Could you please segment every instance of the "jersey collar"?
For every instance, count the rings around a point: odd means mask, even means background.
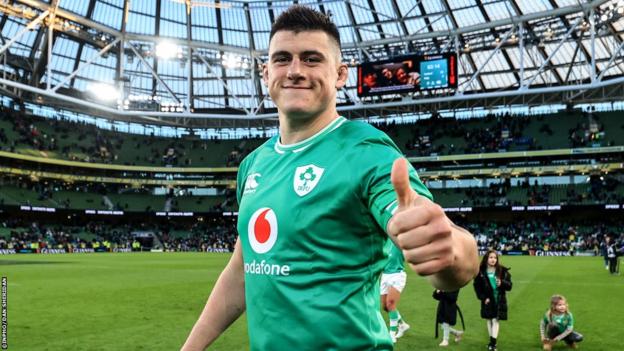
[[[293,144],[285,145],[281,144],[279,137],[276,142],[274,147],[275,151],[281,154],[288,152],[297,153],[302,151],[312,145],[315,141],[319,140],[324,136],[334,130],[348,120],[344,117],[338,116],[325,127],[321,130],[315,134],[306,139],[299,142]]]

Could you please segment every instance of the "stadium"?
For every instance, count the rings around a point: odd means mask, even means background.
[[[447,217],[474,235],[481,257],[490,249],[498,251],[501,264],[511,268],[513,287],[508,293],[509,319],[501,323],[497,350],[542,350],[539,325],[553,294],[565,295],[584,339],[577,348],[588,350],[619,350],[624,289],[618,258],[624,249],[624,0],[301,0],[295,1],[169,0],[0,0],[0,271],[2,279],[2,350],[178,350],[183,346],[220,275],[232,257],[243,224],[238,224],[240,198],[256,191],[262,176],[244,173],[247,160],[268,141],[279,139],[284,118],[266,82],[272,24],[294,3],[325,13],[338,28],[345,81],[336,91],[336,110],[346,123],[357,122],[384,132],[400,150]],[[441,350],[435,335],[436,305],[431,284],[407,267],[407,283],[398,307],[412,328],[393,345],[395,350]],[[487,350],[488,332],[471,282],[458,295],[466,331],[461,341],[447,346],[458,350]],[[248,315],[244,313],[209,346],[213,350],[250,350]],[[254,257],[244,264],[245,280],[282,279],[297,268]],[[310,163],[293,182],[298,197],[309,199],[324,170]],[[350,149],[322,156],[352,162]],[[275,213],[264,211],[270,241]],[[275,325],[297,336],[303,326]],[[263,242],[252,244],[255,253],[268,251]],[[612,250],[615,264],[609,268],[608,247]],[[317,210],[327,203],[309,201]],[[271,350],[283,350],[278,339]],[[283,197],[283,207],[296,207]],[[561,341],[552,350],[567,348]]]

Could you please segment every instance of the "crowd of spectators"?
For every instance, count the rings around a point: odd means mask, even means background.
[[[24,249],[64,249],[69,250],[79,248],[86,248],[93,249],[101,247],[110,249],[115,248],[131,248],[134,239],[129,232],[134,225],[109,226],[103,223],[91,222],[82,227],[40,223],[35,221],[30,222],[14,219],[8,219],[0,223],[5,231],[10,231],[7,237],[0,236],[0,249],[13,249],[17,250]]]
[[[594,221],[572,222],[553,219],[543,219],[519,220],[510,222],[498,221],[469,222],[461,224],[474,234],[480,249],[494,248],[501,251],[553,251],[574,253],[579,251],[592,252],[596,255],[600,255],[600,249],[606,235],[611,236],[624,245],[624,221],[618,220],[607,223]]]
[[[91,208],[128,211],[133,198],[128,198],[125,202],[123,197],[117,196],[115,202],[107,195],[143,195],[151,199],[161,199],[161,207],[155,208],[150,206],[140,209],[146,212],[163,211],[166,200],[170,200],[171,206],[168,211],[183,211],[220,212],[232,210],[236,207],[236,196],[235,191],[226,188],[220,201],[215,204],[208,196],[193,196],[195,201],[191,208],[183,207],[178,200],[178,194],[172,186],[164,196],[153,195],[153,189],[147,186],[133,187],[129,185],[110,183],[76,182],[67,182],[49,179],[37,181],[29,178],[17,177],[8,177],[0,175],[0,187],[14,187],[26,190],[33,194],[30,199],[27,195],[19,199],[21,205],[33,206],[32,200],[44,201],[48,199],[53,207],[63,209],[73,209],[77,207],[72,202],[71,193],[83,194],[88,193],[96,196],[86,200],[91,202]],[[185,189],[181,194],[189,196],[193,193],[192,189]],[[0,195],[0,206],[4,205],[4,198]]]
[[[585,184],[552,185],[524,182],[512,187],[510,179],[506,178],[498,183],[492,183],[486,187],[432,189],[435,198],[445,207],[465,206],[478,207],[506,207],[511,206],[620,204],[624,203],[624,178],[620,175],[589,175]],[[11,186],[30,191],[39,200],[50,200],[54,207],[65,209],[77,208],[72,203],[71,193],[85,193],[94,194],[92,208],[128,211],[132,197],[124,201],[122,197],[117,196],[113,202],[108,195],[130,194],[158,198],[150,187],[144,186],[136,188],[121,184],[95,183],[86,182],[70,183],[53,180],[43,180],[37,181],[26,178],[8,177],[0,177],[0,186]],[[235,190],[227,188],[216,204],[209,196],[192,196],[193,202],[180,203],[179,196],[190,196],[193,189],[176,189],[171,187],[165,196],[160,197],[160,202],[149,201],[152,203],[159,203],[163,206],[156,208],[145,208],[145,212],[162,211],[166,200],[170,201],[169,211],[189,211],[212,212],[235,211],[237,207]],[[33,205],[27,196],[20,199],[23,205]],[[554,188],[559,190],[553,196]],[[4,204],[0,195],[0,205]],[[451,197],[444,196],[450,193]]]
[[[414,124],[408,125],[392,123],[388,124],[375,124],[376,127],[395,137],[399,135],[399,129],[406,129],[410,132],[408,138],[403,147],[408,154],[415,156],[422,156],[456,154],[484,153],[506,151],[513,145],[516,149],[533,150],[538,147],[534,136],[525,135],[525,129],[534,117],[524,116],[513,116],[508,114],[501,116],[490,115],[479,120],[480,125],[472,125],[466,122],[476,121],[450,118],[441,118],[435,113],[431,118],[419,121]],[[444,139],[463,140],[463,145],[448,144],[440,140]]]
[[[194,223],[131,223],[112,224],[105,222],[90,222],[82,226],[75,225],[71,226],[36,222],[28,222],[16,219],[7,219],[0,223],[0,227],[7,235],[0,235],[0,249],[64,249],[68,251],[78,248],[106,248],[110,250],[117,248],[133,249],[139,242],[141,250],[159,249],[165,251],[221,251],[228,252],[232,251],[236,240],[235,225],[231,220],[222,218],[203,219]]]
[[[441,118],[435,112],[430,119],[420,120],[413,124],[383,123],[373,124],[379,129],[383,130],[396,140],[404,138],[407,131],[407,140],[404,145],[400,145],[409,156],[432,156],[456,154],[488,153],[505,151],[530,150],[539,150],[549,148],[569,148],[601,146],[607,146],[613,144],[605,140],[606,134],[604,125],[600,121],[600,116],[592,112],[584,112],[580,114],[580,122],[569,130],[567,136],[569,141],[567,145],[545,146],[555,133],[546,116],[533,116],[504,114],[500,115],[490,114],[483,118],[465,119]],[[539,124],[538,132],[529,132],[531,124]],[[571,114],[570,118],[578,118]]]
[[[5,237],[0,234],[0,249],[9,249],[30,248],[36,243],[36,248],[93,248],[97,247],[120,248],[132,248],[134,242],[139,241],[143,250],[158,249],[165,251],[207,251],[232,252],[236,239],[236,222],[230,218],[223,217],[203,218],[193,223],[138,223],[112,224],[105,222],[90,222],[83,226],[67,226],[34,222],[26,222],[10,219],[0,223],[3,230],[10,233]],[[492,248],[502,251],[535,251],[580,252],[589,252],[599,256],[606,235],[613,237],[622,247],[624,243],[624,223],[621,219],[604,222],[591,221],[573,222],[541,218],[532,220],[519,220],[511,222],[499,221],[471,221],[463,224],[461,219],[454,220],[473,233],[481,250]]]
[[[229,252],[233,251],[236,240],[236,224],[230,220],[226,220],[222,218],[212,218],[199,221],[190,226],[190,228],[185,228],[185,235],[173,235],[169,228],[160,228],[159,235],[165,251],[225,251]]]
[[[569,138],[572,148],[585,147],[590,147],[596,145],[600,145],[601,141],[604,139],[605,135],[604,125],[600,124],[599,116],[595,114],[586,114],[587,122],[579,123],[569,131]]]
[[[523,206],[550,205],[577,205],[600,204],[619,204],[624,203],[624,191],[617,189],[624,184],[622,175],[609,175],[592,175],[587,177],[586,184],[577,184],[557,185],[539,184],[535,180],[531,185],[529,181],[523,181],[513,187],[509,178],[504,179],[498,183],[493,183],[485,187],[449,188],[442,190],[432,189],[435,198],[438,192],[452,195],[460,204],[445,203],[449,200],[443,197],[439,199],[442,205],[451,206],[494,207]],[[561,189],[556,196],[552,194],[556,188]]]

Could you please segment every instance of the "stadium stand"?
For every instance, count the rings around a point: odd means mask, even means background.
[[[217,167],[238,165],[244,156],[265,140],[259,139],[235,140],[205,140],[134,135],[129,135],[112,131],[101,130],[94,126],[73,122],[45,119],[10,110],[6,108],[0,108],[0,150],[36,156],[85,162],[94,162],[110,164],[149,166]]]
[[[204,140],[134,135],[127,135],[98,129],[94,126],[62,121],[45,119],[3,109],[0,113],[0,150],[45,157],[79,161],[131,165],[154,166],[214,167],[235,166],[250,152],[266,140],[261,138],[232,140]],[[428,156],[556,149],[621,145],[624,135],[624,125],[617,112],[603,113],[563,112],[558,114],[536,116],[490,115],[484,118],[463,119],[445,118],[434,118],[418,121],[412,124],[374,124],[379,128],[389,133],[408,156]]]

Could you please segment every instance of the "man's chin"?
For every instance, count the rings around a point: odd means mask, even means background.
[[[299,119],[306,119],[314,115],[314,111],[313,111],[308,107],[310,106],[289,106],[284,108],[280,109],[282,112],[290,118]]]

